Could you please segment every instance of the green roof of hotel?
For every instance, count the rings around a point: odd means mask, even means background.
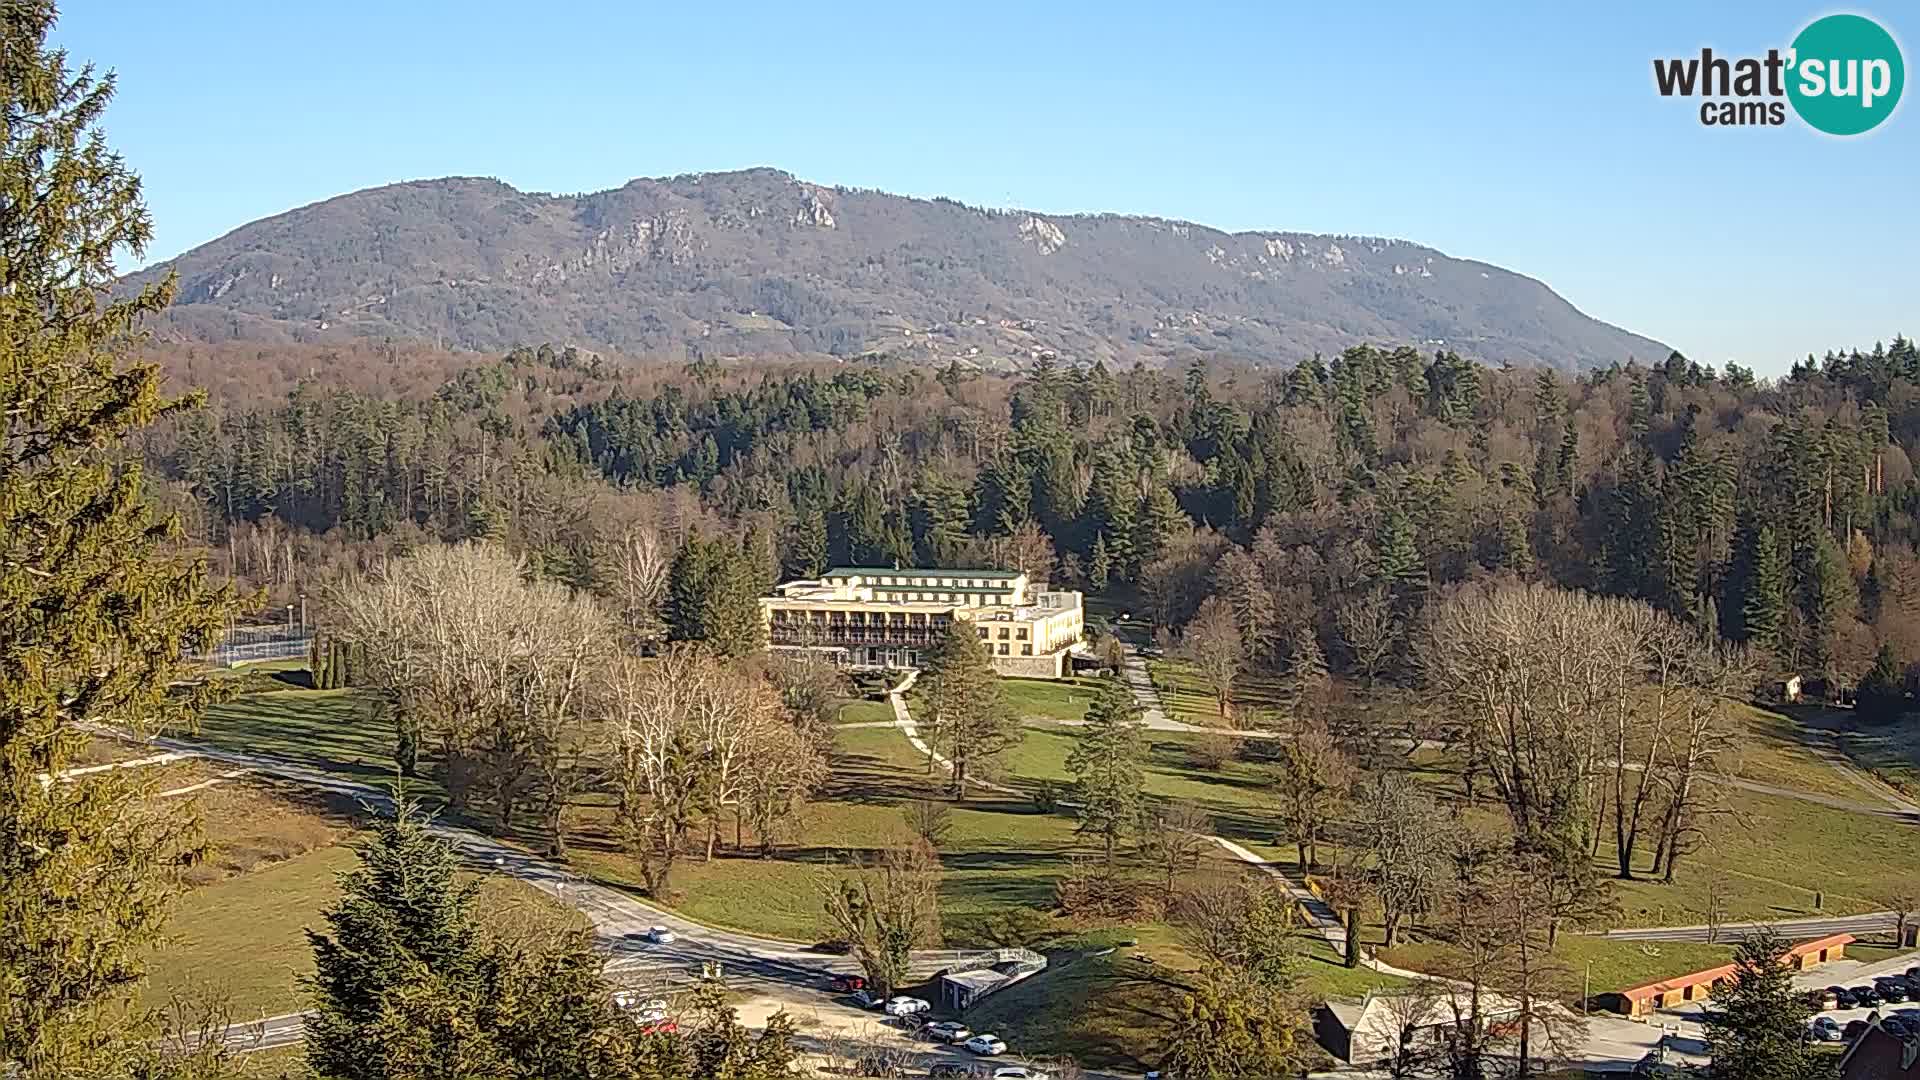
[[[940,569],[851,567],[830,569],[823,577],[828,579],[847,577],[898,576],[932,578],[993,578],[1010,580],[1019,576],[1021,572],[1004,570]]]

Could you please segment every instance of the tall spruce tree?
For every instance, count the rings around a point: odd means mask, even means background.
[[[171,279],[132,295],[112,296],[116,256],[142,253],[152,233],[138,178],[105,143],[98,125],[113,94],[113,78],[70,66],[64,53],[46,46],[57,12],[48,0],[20,0],[0,12],[0,403],[0,801],[0,1074],[19,1078],[114,1077],[149,1068],[151,1027],[126,1005],[148,950],[158,941],[179,868],[200,848],[188,816],[140,809],[150,784],[128,769],[47,785],[38,778],[76,765],[98,723],[144,733],[194,722],[208,691],[168,689],[186,673],[184,654],[209,646],[225,620],[231,597],[208,587],[202,566],[172,553],[177,526],[142,499],[142,471],[121,452],[123,440],[182,404],[164,399],[155,367],[124,362],[138,320],[169,302]]]
[[[987,649],[973,622],[955,619],[926,662],[923,679],[929,743],[952,762],[954,790],[958,799],[966,799],[968,778],[1021,740],[1023,732],[1005,703],[998,673],[993,669]]]
[[[402,794],[392,816],[380,819],[359,852],[360,866],[340,876],[340,898],[322,914],[328,931],[306,931],[315,959],[315,973],[307,981],[317,1007],[306,1023],[306,1060],[315,1073],[330,1080],[389,1080],[431,1047],[433,1039],[445,1039],[446,1057],[469,1061],[475,1070],[452,1075],[481,1077],[505,1070],[484,1034],[457,1022],[475,1007],[470,994],[481,968],[479,925],[474,909],[479,889],[478,880],[458,881],[458,857],[449,844],[432,834],[416,805]]]
[[[1712,1059],[1711,1073],[1715,1080],[1806,1080],[1833,1075],[1831,1059],[1804,1038],[1810,1011],[1792,980],[1792,971],[1783,959],[1788,943],[1771,931],[1763,931],[1742,943],[1735,957],[1733,975],[1712,992],[1717,1009],[1708,1011],[1703,1025]]]
[[[752,654],[765,644],[765,630],[757,600],[762,591],[764,572],[757,568],[758,556],[723,538],[709,540],[690,535],[669,568],[668,601],[670,631],[675,640],[704,642],[721,654],[738,657]]]
[[[1752,534],[1746,556],[1740,608],[1742,632],[1746,640],[1768,649],[1777,649],[1780,643],[1786,609],[1786,566],[1772,527],[1762,527]]]
[[[1071,777],[1079,832],[1100,838],[1106,863],[1112,865],[1117,844],[1127,827],[1139,818],[1144,788],[1140,710],[1127,686],[1114,679],[1102,680],[1085,715],[1085,722],[1064,764]]]

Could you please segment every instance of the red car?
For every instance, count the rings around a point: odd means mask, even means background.
[[[833,991],[837,993],[852,993],[866,989],[868,984],[864,977],[859,975],[839,974],[832,977],[830,985]]]
[[[642,1034],[650,1035],[677,1034],[677,1024],[673,1019],[668,1018],[642,1025],[641,1030]]]

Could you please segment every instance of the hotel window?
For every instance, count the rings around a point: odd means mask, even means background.
[[[1033,655],[1032,646],[1024,644],[1020,646],[1020,653],[1024,656],[1029,656]]]
[[[1003,642],[998,644],[997,649],[998,655],[1004,656],[1009,654],[1009,645]]]
[[[989,635],[988,627],[980,627],[978,630],[979,637],[983,640],[987,639]]]
[[[997,638],[1004,640],[1009,638],[1009,628],[1002,626],[997,629]]]
[[[1026,640],[1029,636],[1029,630],[1025,627],[1019,627],[1016,633],[1016,637],[1021,640]]]

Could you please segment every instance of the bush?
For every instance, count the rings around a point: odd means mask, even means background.
[[[1071,868],[1055,885],[1056,902],[1062,914],[1079,919],[1126,922],[1157,919],[1164,914],[1164,904],[1157,891],[1140,882],[1126,878],[1103,864],[1090,860],[1076,860]]]

